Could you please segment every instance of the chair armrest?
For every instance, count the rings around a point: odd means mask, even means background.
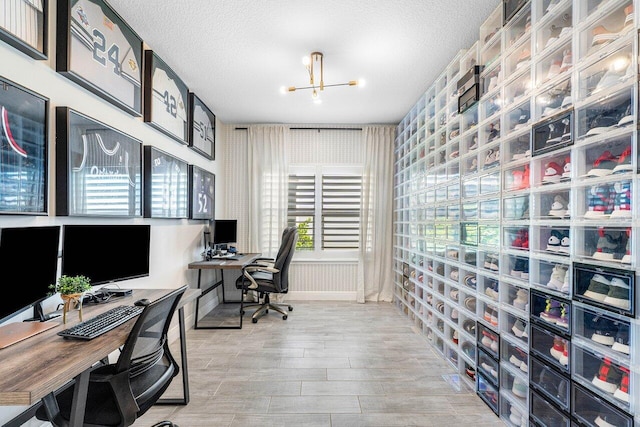
[[[252,263],[247,265],[243,268],[243,277],[251,283],[245,288],[249,290],[253,290],[258,288],[258,284],[250,273],[254,272],[258,272],[277,273],[281,270],[272,267],[261,264]]]
[[[91,373],[90,382],[97,383],[108,383],[113,392],[114,397],[118,403],[117,404],[121,409],[121,415],[124,419],[125,425],[129,425],[135,421],[139,407],[136,401],[130,386],[129,372],[125,371],[118,373],[101,373],[95,371]]]

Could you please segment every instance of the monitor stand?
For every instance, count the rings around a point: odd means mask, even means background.
[[[23,320],[26,322],[43,322],[60,316],[60,314],[50,314],[46,315],[43,310],[42,305],[39,301],[38,303],[34,304],[33,309],[34,307],[34,317],[27,319]]]

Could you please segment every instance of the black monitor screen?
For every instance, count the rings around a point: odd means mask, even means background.
[[[8,276],[18,277],[17,292],[12,292],[10,296],[6,295],[0,298],[0,321],[3,321],[33,306],[41,310],[40,302],[48,296],[50,290],[48,285],[56,283],[58,261],[60,226],[44,226],[42,227],[4,228],[0,231],[0,262],[1,270]]]
[[[125,280],[149,275],[150,225],[65,225],[63,231],[62,275],[83,275],[89,278],[92,285],[96,285]]]
[[[214,233],[213,242],[214,244],[233,243],[237,242],[236,231],[237,233],[237,220],[224,220],[216,219],[214,223]]]

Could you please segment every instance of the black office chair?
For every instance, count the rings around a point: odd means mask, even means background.
[[[275,259],[267,258],[259,258],[252,263],[244,267],[242,273],[236,282],[236,287],[242,290],[243,297],[250,291],[258,292],[258,303],[246,305],[243,307],[259,306],[252,316],[252,322],[254,323],[271,309],[282,314],[285,321],[288,317],[288,313],[282,307],[286,307],[288,311],[294,311],[291,305],[271,302],[270,295],[276,293],[284,294],[288,292],[288,269],[295,250],[298,234],[297,227],[287,227],[283,232],[280,247]]]
[[[164,392],[178,373],[179,368],[169,349],[167,336],[173,314],[187,286],[185,285],[146,305],[136,321],[115,363],[111,364],[98,364],[90,374],[83,427],[102,426],[116,426],[123,427],[132,425],[136,419],[148,411]],[[43,399],[43,404],[36,412],[37,419],[51,422],[54,427],[68,426],[73,402],[74,387],[67,387],[56,395],[51,394]],[[178,426],[168,421],[162,421],[154,426]]]

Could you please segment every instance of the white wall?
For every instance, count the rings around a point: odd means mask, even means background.
[[[224,180],[219,172],[222,155],[215,161],[208,160],[186,146],[178,143],[145,124],[142,119],[130,115],[83,89],[55,71],[55,0],[49,3],[49,60],[37,61],[0,42],[0,76],[49,98],[49,141],[49,171],[48,175],[49,189],[49,214],[45,216],[21,215],[0,215],[0,228],[23,226],[37,226],[76,223],[102,223],[151,224],[150,277],[120,282],[121,287],[134,288],[173,288],[186,284],[196,287],[197,270],[187,270],[188,263],[201,258],[203,228],[207,225],[206,221],[132,218],[134,219],[59,217],[55,217],[55,125],[54,114],[56,106],[67,106],[109,125],[142,141],[146,145],[151,145],[216,174],[216,202],[216,211],[220,212],[224,205],[221,188],[224,188]],[[0,425],[5,423],[25,408],[0,406]],[[5,272],[4,284],[8,286],[8,277],[17,277],[27,284],[28,272]],[[193,305],[185,310],[188,325],[193,324]],[[32,253],[25,253],[24,257],[32,257],[37,267],[37,246]],[[91,251],[91,246],[100,243],[87,240],[87,251]],[[58,301],[49,301],[48,307],[55,305]],[[32,313],[28,312],[21,317],[27,317]]]

